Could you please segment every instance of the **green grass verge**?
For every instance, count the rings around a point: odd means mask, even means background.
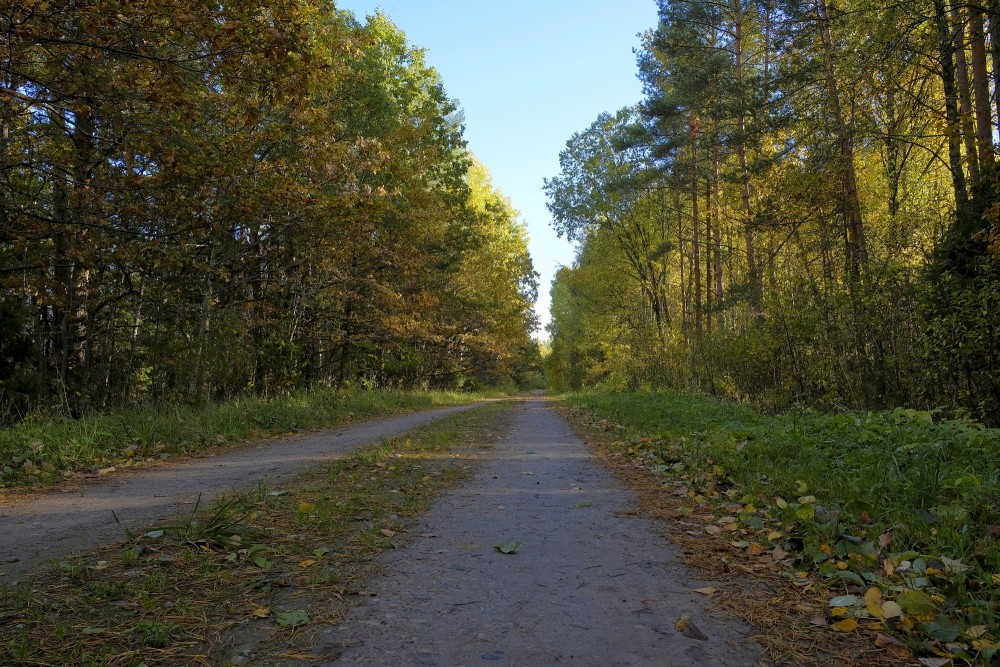
[[[413,410],[473,402],[487,395],[455,392],[334,391],[326,390],[269,399],[251,398],[224,404],[199,407],[176,405],[158,406],[86,417],[76,420],[65,418],[30,419],[14,427],[0,430],[0,486],[12,487],[51,484],[79,472],[94,473],[234,443],[321,428]]]
[[[364,578],[375,572],[375,556],[406,541],[408,527],[441,491],[470,476],[476,449],[491,446],[509,404],[495,403],[434,422],[403,437],[387,440],[271,489],[264,487],[223,496],[167,526],[156,526],[126,542],[58,563],[53,574],[0,593],[0,665],[136,666],[159,664],[234,665],[249,659],[282,659],[293,665],[334,657],[315,655],[316,633],[338,622],[350,607],[349,597],[362,589]]]
[[[826,415],[809,412],[766,417],[743,405],[685,393],[613,394],[588,393],[563,397],[564,402],[585,414],[591,424],[611,433],[617,449],[665,476],[664,489],[688,500],[688,512],[714,521],[708,529],[730,539],[735,549],[763,555],[797,587],[815,587],[843,604],[827,606],[827,622],[838,631],[895,632],[908,646],[894,649],[915,656],[988,664],[998,653],[1000,618],[1000,430],[988,429],[969,421],[937,419],[934,413],[900,409],[891,412]]]

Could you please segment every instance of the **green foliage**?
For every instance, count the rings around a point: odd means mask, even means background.
[[[324,387],[458,387],[473,376],[479,385],[509,382],[512,365],[530,334],[533,275],[521,224],[465,148],[460,112],[425,57],[385,15],[378,12],[363,23],[325,1],[285,0],[205,7],[191,2],[170,5],[141,0],[128,4],[26,2],[0,17],[7,63],[1,79],[7,102],[0,112],[0,281],[4,325],[0,335],[1,405],[11,406],[7,391],[23,394],[19,410],[56,408],[71,416],[152,401],[200,403]],[[469,272],[487,267],[494,282],[454,287]]]
[[[953,99],[945,61],[955,57],[953,39],[975,40],[971,14],[862,2],[845,9],[826,2],[737,2],[659,2],[659,23],[647,33],[637,59],[645,97],[638,105],[600,116],[587,129],[571,136],[560,156],[560,173],[545,182],[556,231],[580,242],[575,264],[561,271],[552,286],[552,354],[546,363],[550,384],[562,388],[686,388],[753,402],[772,410],[806,404],[823,409],[883,409],[903,405],[947,409],[950,415],[970,414],[993,425],[999,404],[997,327],[1000,242],[996,169],[983,142],[993,140],[988,122],[985,135],[969,136],[971,119],[954,119],[946,107]],[[981,85],[973,81],[962,92],[967,102]],[[942,133],[943,124],[961,121],[962,125]]]

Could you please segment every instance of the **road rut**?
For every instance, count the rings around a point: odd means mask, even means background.
[[[41,571],[53,560],[124,539],[126,530],[142,531],[192,510],[200,495],[207,501],[224,492],[248,488],[262,481],[275,484],[299,471],[343,456],[360,447],[479,405],[471,404],[424,411],[261,443],[246,448],[151,469],[128,471],[64,492],[56,491],[0,504],[0,584],[11,585],[33,573]]]

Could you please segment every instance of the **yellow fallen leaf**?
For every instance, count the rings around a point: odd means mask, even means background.
[[[788,503],[783,498],[779,497],[778,496],[775,500],[776,505],[780,508],[782,509],[786,509],[788,507]]]
[[[312,511],[316,506],[312,503],[303,501],[299,503],[298,508],[299,513],[308,513]]]
[[[386,537],[391,537],[396,536],[397,532],[390,529],[383,528],[380,531],[381,534]]]
[[[833,607],[830,612],[832,617],[836,618],[846,616],[848,612],[848,607],[838,606],[840,607]]]
[[[746,553],[750,556],[758,556],[762,554],[764,550],[763,546],[758,543],[754,543],[747,548]]]
[[[707,640],[707,636],[702,633],[698,627],[690,620],[689,614],[686,613],[681,615],[676,624],[676,629],[686,636],[691,638],[704,641]]]
[[[705,587],[701,588],[694,589],[695,591],[705,595],[711,595],[717,592],[719,588],[713,587]]]
[[[965,636],[971,639],[978,639],[982,637],[986,634],[988,630],[988,626],[984,625],[977,625],[975,626],[970,626],[966,631]]]
[[[270,610],[267,608],[260,607],[262,608],[255,608],[252,613],[254,617],[261,618],[266,618],[270,614]]]
[[[857,629],[858,625],[857,621],[853,619],[844,619],[833,625],[832,627],[839,631],[844,632],[852,632]]]
[[[991,578],[992,582],[997,585],[1000,585],[1000,574],[993,574]]]
[[[768,541],[773,541],[781,539],[783,537],[783,533],[779,531],[770,531],[767,537]]]
[[[985,649],[996,649],[1000,648],[1000,644],[994,641],[980,639],[972,640],[972,647],[978,651],[982,651]]]
[[[716,536],[720,535],[722,533],[722,529],[717,526],[708,526],[705,528],[705,532],[711,535]]]
[[[871,615],[877,618],[883,618],[882,599],[881,591],[877,588],[873,587],[868,589],[864,597],[867,609]]]
[[[316,563],[316,560],[311,559],[307,559],[300,562],[299,565],[300,568],[306,568],[310,567]]]
[[[811,495],[799,497],[798,502],[801,504],[815,504],[817,501],[816,497]]]

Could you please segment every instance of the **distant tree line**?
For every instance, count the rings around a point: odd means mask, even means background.
[[[873,408],[904,404],[947,407],[995,423],[1000,412],[1000,204],[994,138],[1000,119],[1000,5],[918,0],[905,4],[863,0],[835,4],[826,0],[673,0],[659,2],[659,24],[646,34],[637,60],[645,97],[638,105],[602,117],[570,139],[561,157],[561,172],[546,183],[556,229],[581,243],[575,264],[560,271],[553,284],[552,354],[548,357],[548,376],[558,387],[692,387],[778,407],[796,404]]]
[[[90,0],[6,0],[0,7],[0,405],[7,418],[54,407],[72,414],[147,401],[203,401],[317,386],[459,387],[515,381],[530,353],[536,280],[519,217],[465,148],[461,114],[445,93],[437,73],[386,17],[377,13],[364,24],[324,0],[244,0],[228,3]]]

